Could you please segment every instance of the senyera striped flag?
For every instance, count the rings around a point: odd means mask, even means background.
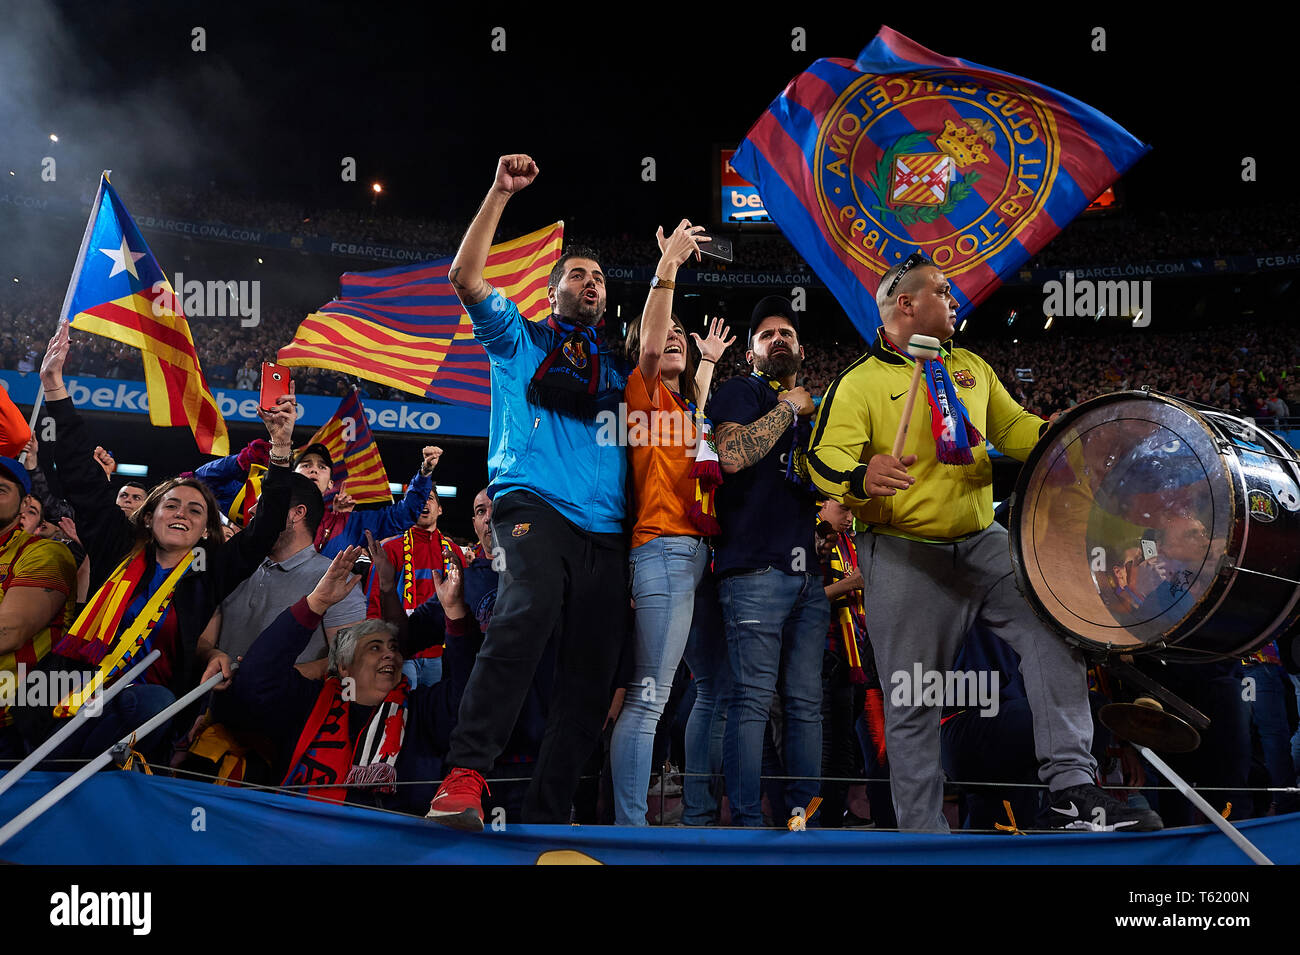
[[[490,406],[489,362],[483,349],[474,338],[471,324],[448,280],[451,258],[363,273],[345,273],[341,279],[341,296],[303,320],[292,342],[277,352],[280,364],[327,368],[453,404],[483,408]],[[548,275],[559,256],[563,241],[562,221],[491,248],[484,273],[485,279],[518,305],[523,316],[535,322],[550,314],[546,292]]]

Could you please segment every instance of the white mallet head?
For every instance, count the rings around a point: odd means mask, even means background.
[[[919,360],[930,360],[936,358],[941,352],[941,343],[937,338],[925,335],[915,334],[910,337],[907,349],[909,355]]]

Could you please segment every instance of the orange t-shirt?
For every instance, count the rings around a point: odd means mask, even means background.
[[[651,395],[640,369],[636,368],[629,377],[625,389],[625,401],[628,412],[627,428],[636,515],[631,547],[636,547],[660,536],[702,536],[690,519],[689,512],[695,500],[697,481],[689,475],[696,459],[692,456],[697,432],[688,412],[684,411],[660,379],[656,380],[656,393]]]

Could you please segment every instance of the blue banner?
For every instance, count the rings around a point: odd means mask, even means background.
[[[366,414],[371,431],[416,434],[444,435],[487,438],[489,413],[487,409],[472,409],[415,399],[405,402],[364,398]],[[75,407],[84,410],[148,415],[148,402],[145,382],[70,375],[65,382]],[[213,389],[220,413],[227,421],[260,422],[257,411],[259,392],[231,389]],[[298,426],[318,426],[330,420],[338,406],[339,397],[298,394]],[[0,381],[16,404],[31,406],[41,384],[38,374],[0,370]]]
[[[421,818],[311,801],[306,798],[126,772],[99,772],[0,849],[6,862],[37,865],[158,864],[197,865],[497,864],[851,865],[1244,865],[1250,860],[1211,825],[1144,833],[1053,833],[1000,837],[983,834],[920,834],[848,829],[794,831],[657,827],[525,825],[506,820],[480,834],[458,833]],[[1300,863],[1300,813],[1241,821],[1236,827],[1277,865]],[[0,798],[0,822],[8,821],[66,777],[59,773],[31,773]]]

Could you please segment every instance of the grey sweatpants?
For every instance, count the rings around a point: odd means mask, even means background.
[[[914,699],[915,693],[891,691],[905,681],[912,688],[916,663],[925,671],[948,672],[967,632],[977,620],[1019,653],[1023,679],[1032,713],[1040,777],[1054,791],[1095,781],[1096,763],[1090,753],[1093,726],[1088,701],[1086,669],[1081,655],[1041,623],[1016,588],[1005,529],[996,524],[957,544],[928,544],[880,534],[860,538],[866,572],[865,603],[868,629],[885,698],[886,743],[894,803],[900,830],[948,830],[942,811],[943,785],[940,750],[940,706]]]

